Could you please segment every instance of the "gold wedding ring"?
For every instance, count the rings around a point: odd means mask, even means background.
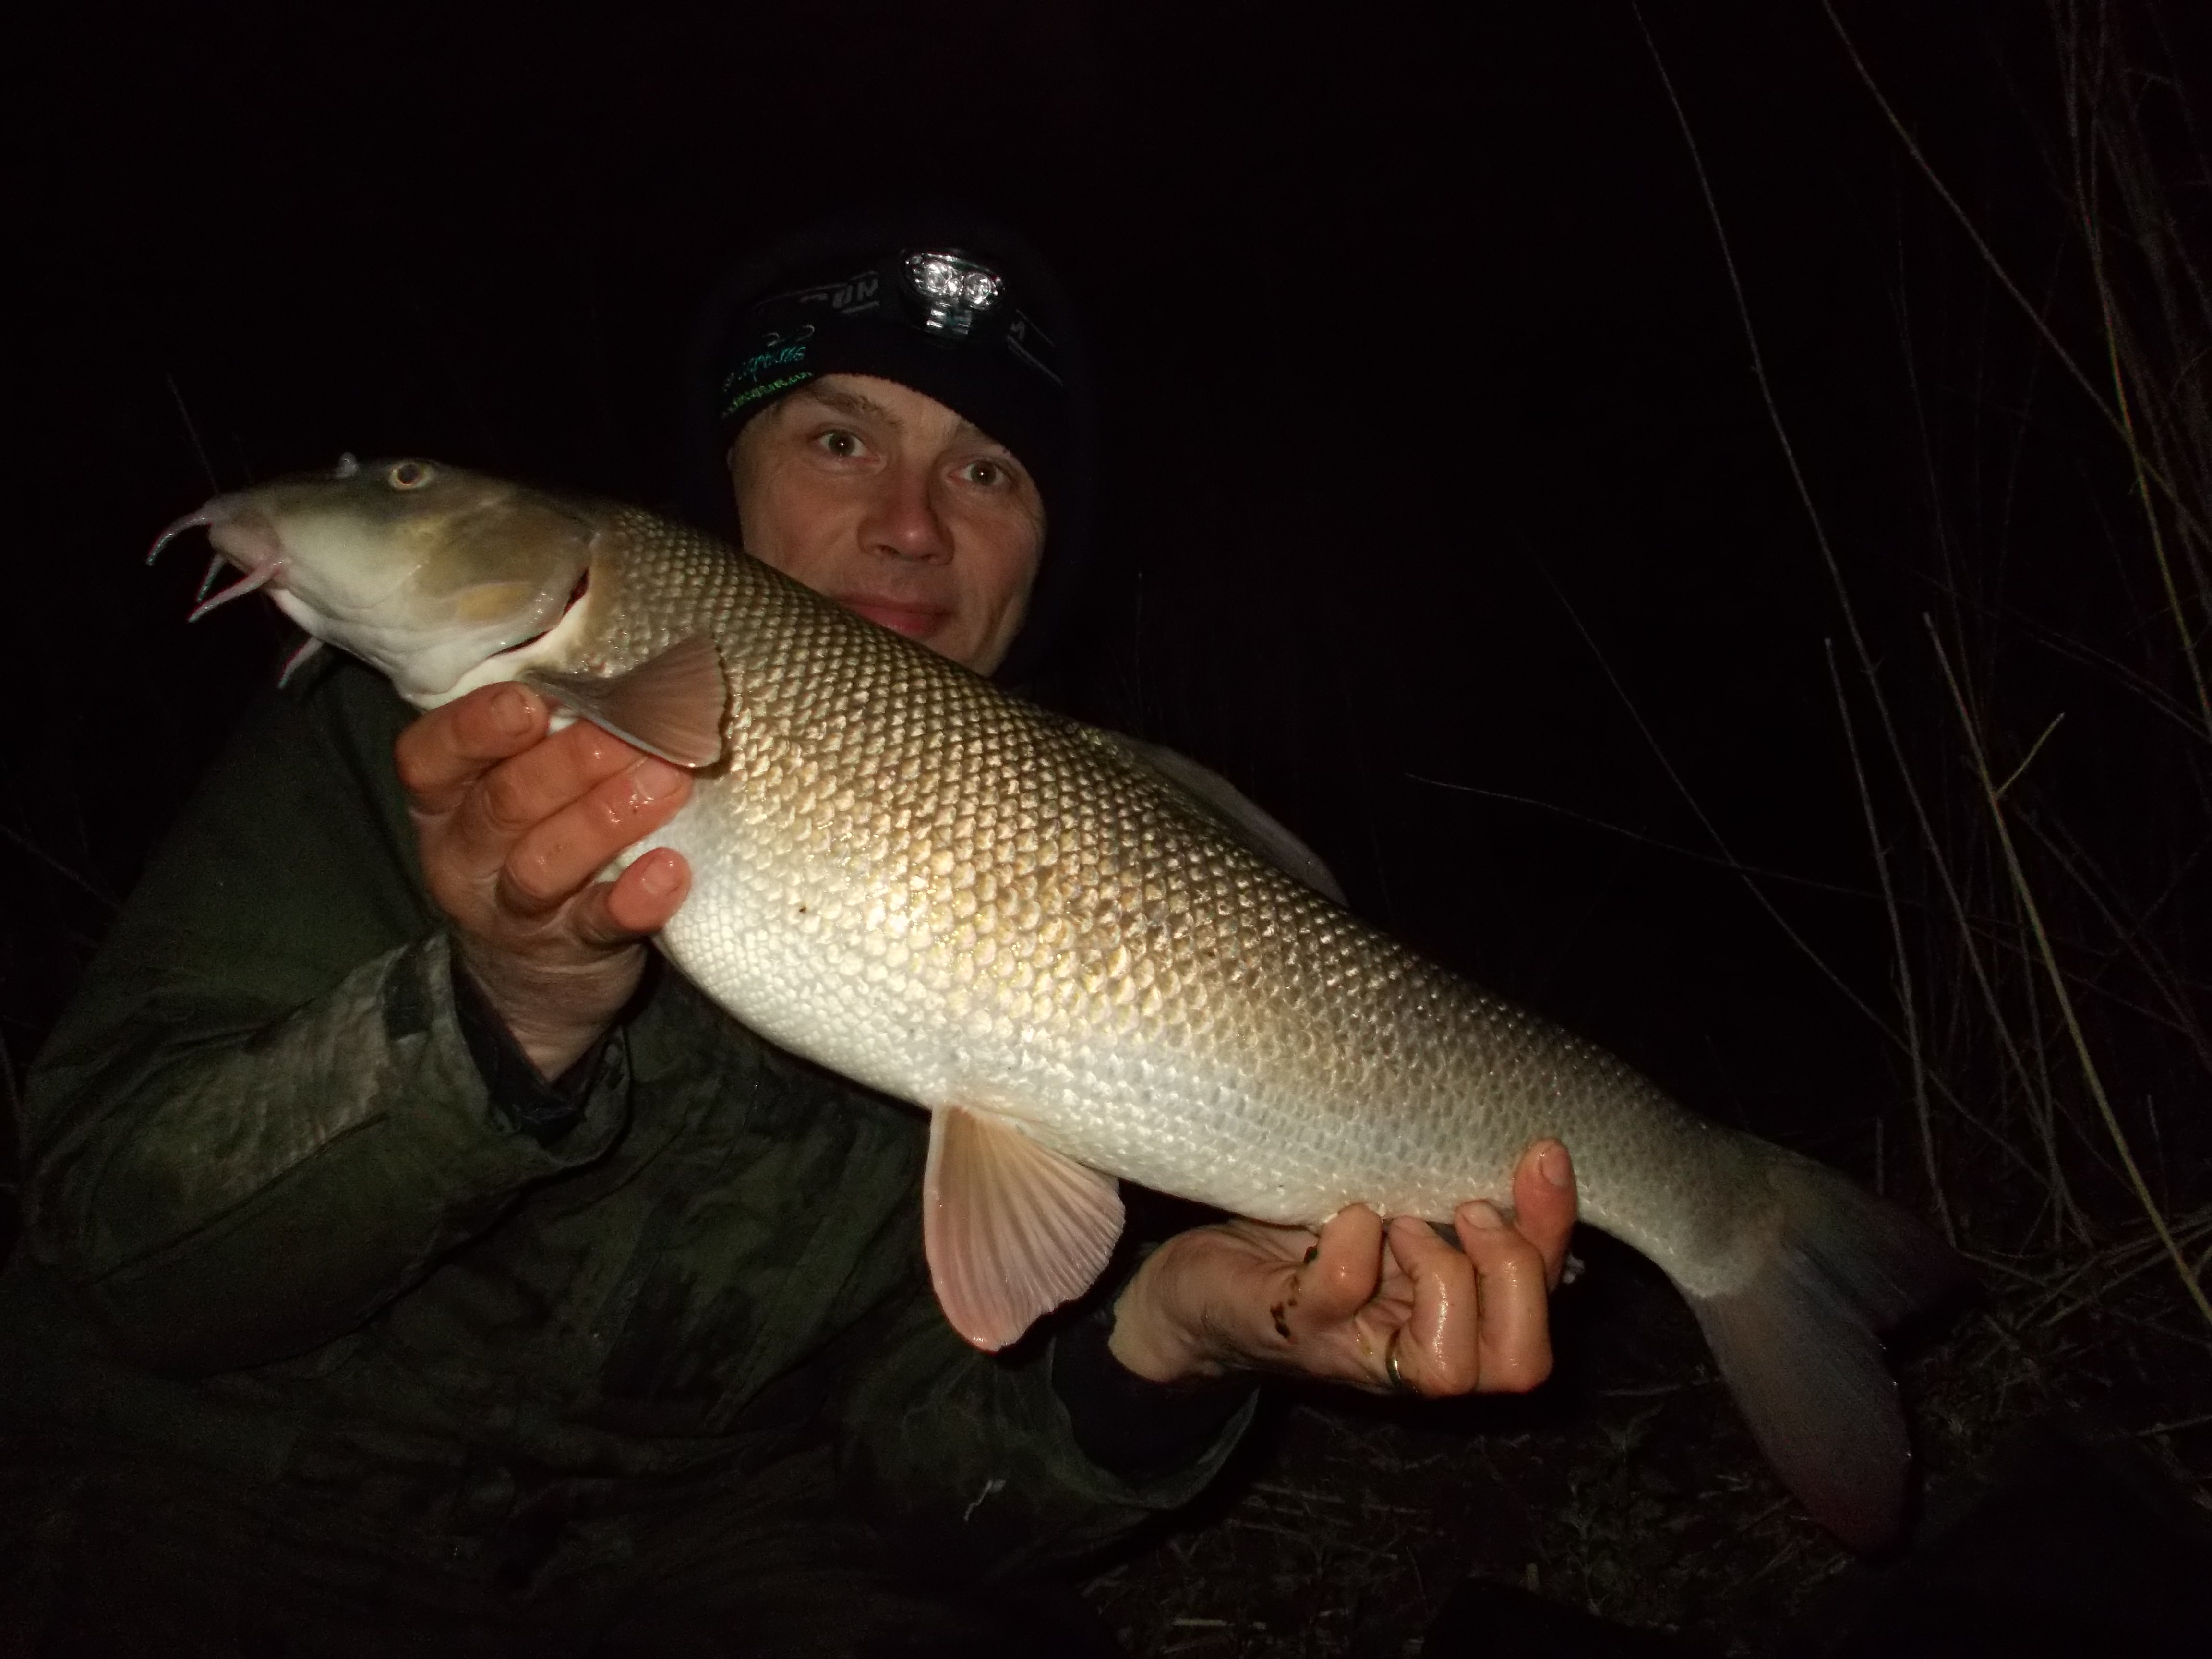
[[[1410,1394],[1414,1391],[1403,1377],[1399,1361],[1399,1340],[1403,1332],[1401,1328],[1393,1331],[1386,1346],[1385,1370],[1389,1383],[1395,1392]]]

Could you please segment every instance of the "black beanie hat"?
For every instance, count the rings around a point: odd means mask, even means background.
[[[940,402],[1006,446],[1034,477],[1046,508],[1047,541],[1024,623],[994,678],[1018,685],[1034,678],[1066,622],[1090,552],[1096,460],[1095,404],[1073,312],[1047,264],[1024,240],[972,214],[935,205],[846,215],[780,240],[737,271],[706,311],[694,343],[684,407],[684,464],[678,507],[697,523],[733,536],[737,526],[726,462],[729,447],[745,422],[791,389],[818,376],[842,372],[891,380]]]

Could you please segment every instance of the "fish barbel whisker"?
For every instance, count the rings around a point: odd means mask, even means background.
[[[189,530],[210,526],[216,521],[211,508],[214,503],[210,504],[173,521],[160,532],[145,556],[144,562],[149,566],[155,562],[169,543]]]
[[[279,674],[276,683],[280,690],[289,685],[295,672],[321,649],[325,641],[311,635],[290,654]]]
[[[202,600],[188,615],[187,622],[197,622],[216,609],[269,584],[283,569],[283,562],[280,559],[270,561],[230,586]]]

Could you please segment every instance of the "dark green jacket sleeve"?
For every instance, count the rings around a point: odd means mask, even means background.
[[[26,1127],[27,1244],[40,1265],[94,1307],[126,1361],[199,1378],[176,1385],[198,1401],[283,1414],[380,1474],[362,1492],[416,1490],[422,1513],[452,1509],[446,1470],[513,1465],[541,1481],[674,1480],[696,1463],[745,1469],[790,1437],[830,1441],[848,1502],[965,1560],[1003,1569],[1085,1548],[1192,1496],[1227,1454],[1249,1410],[1159,1470],[1122,1475],[1087,1457],[1053,1380],[1054,1346],[1041,1339],[1011,1358],[977,1354],[948,1328],[927,1287],[917,1201],[926,1142],[920,1115],[775,1050],[672,976],[607,1048],[577,1127],[544,1146],[493,1105],[458,1018],[443,927],[423,893],[389,748],[410,714],[380,679],[342,664],[306,690],[259,703],[157,857],[32,1076]]]
[[[1068,1315],[1000,1355],[981,1354],[957,1336],[927,1289],[917,1216],[912,1227],[911,1279],[921,1291],[896,1306],[869,1339],[872,1352],[831,1406],[839,1426],[842,1472],[853,1498],[950,1566],[1007,1572],[1080,1554],[1119,1537],[1146,1519],[1189,1503],[1217,1474],[1249,1425],[1257,1395],[1241,1390],[1218,1425],[1157,1468],[1118,1474],[1086,1455],[1052,1375],[1075,1333]]]
[[[495,1114],[455,1020],[446,939],[424,897],[389,753],[410,713],[379,678],[343,665],[299,694],[267,696],[256,706],[152,864],[28,1081],[25,1133],[27,1248],[93,1301],[132,1357],[164,1369],[234,1370],[313,1347],[351,1328],[422,1276],[441,1251],[489,1224],[527,1183],[596,1155],[620,1123],[621,1101],[592,1102],[583,1128],[550,1152]]]

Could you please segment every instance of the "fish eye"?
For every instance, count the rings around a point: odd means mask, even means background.
[[[392,466],[387,474],[387,482],[394,489],[409,490],[418,489],[428,483],[434,477],[434,469],[427,464],[414,460],[403,460]]]

